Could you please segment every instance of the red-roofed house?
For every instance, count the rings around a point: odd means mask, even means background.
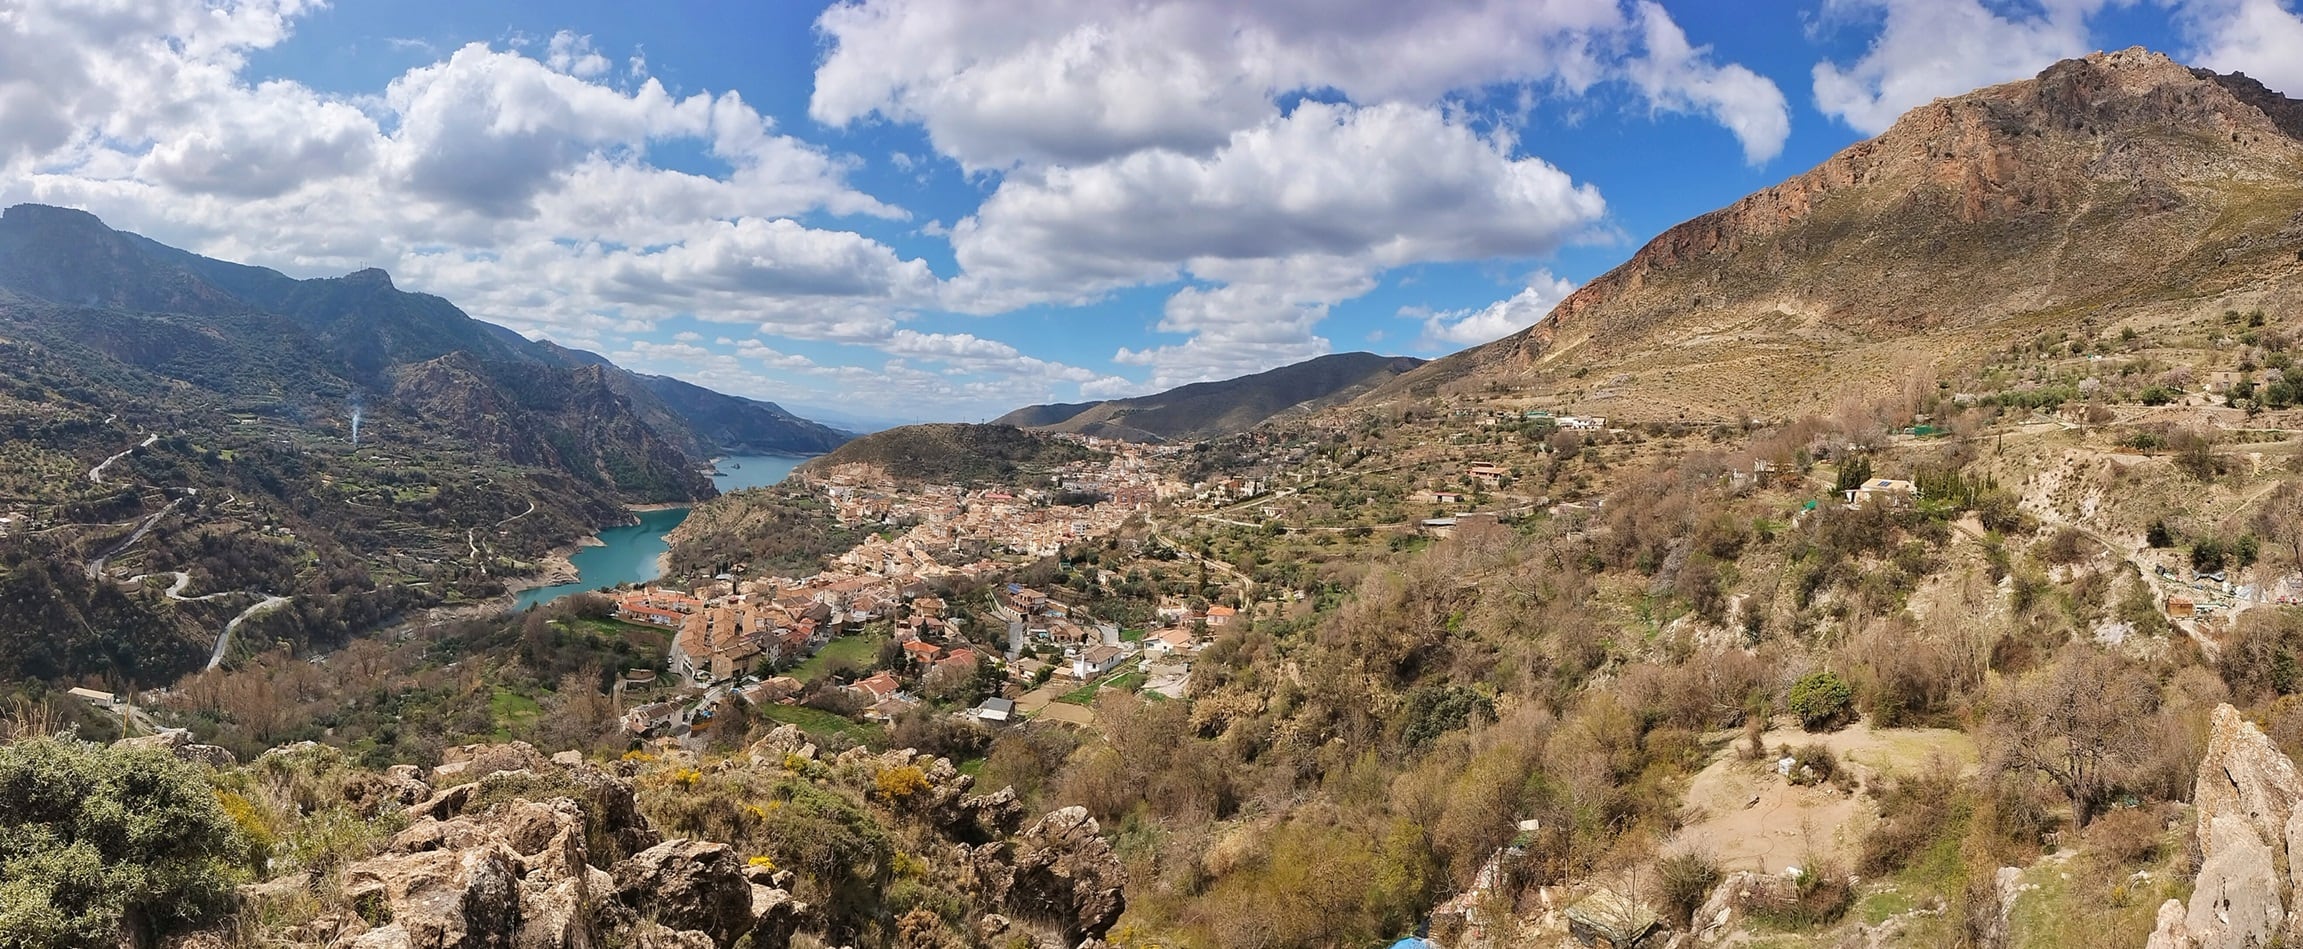
[[[900,690],[900,683],[890,672],[882,671],[870,677],[851,684],[847,688],[864,693],[875,703],[891,696]]]

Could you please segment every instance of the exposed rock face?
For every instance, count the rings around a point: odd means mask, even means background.
[[[894,920],[898,944],[965,945],[971,933],[986,944],[1056,949],[1098,946],[1123,909],[1124,868],[1088,812],[1072,807],[1046,815],[1019,833],[1021,807],[1012,790],[973,795],[973,780],[946,761],[906,750],[876,753],[856,748],[825,761],[796,729],[778,728],[739,758],[703,761],[682,754],[634,777],[575,757],[545,757],[520,743],[456,748],[439,770],[437,791],[407,768],[380,775],[336,769],[343,800],[368,814],[405,816],[406,827],[342,870],[341,908],[293,924],[277,935],[290,945],[360,946],[364,949],[606,949],[610,947],[786,947],[803,934],[855,936],[873,923],[829,900],[815,907],[795,895],[823,885],[822,877],[749,860],[726,844],[690,838],[665,840],[640,811],[637,791],[675,772],[758,779],[764,795],[781,782],[812,782],[828,798],[872,786],[890,768],[916,769],[922,781],[904,794],[897,827],[964,921],[921,910]],[[252,905],[291,906],[328,890],[329,877],[296,874],[240,888]],[[313,748],[304,762],[293,749],[268,762],[275,770],[344,768],[340,756]],[[623,771],[641,762],[630,758],[612,767]]]
[[[166,729],[154,735],[123,739],[115,743],[119,747],[152,749],[166,751],[181,759],[216,769],[230,768],[238,764],[236,756],[228,750],[219,746],[193,743],[189,731],[182,729]]]
[[[1726,417],[1815,407],[1835,389],[1903,375],[1905,362],[1989,351],[2007,344],[2011,318],[2045,314],[2104,322],[2162,318],[2176,309],[2143,298],[2168,293],[2212,299],[2236,288],[2273,291],[2271,301],[2303,293],[2296,269],[2298,238],[2277,229],[2303,202],[2293,171],[2303,151],[2303,105],[2246,79],[2187,68],[2158,53],[2133,48],[2058,62],[2032,78],[1945,98],[1911,110],[1878,137],[1856,143],[1807,172],[1661,232],[1623,264],[1589,282],[1519,334],[1411,371],[1362,400],[1528,379],[1566,366],[1625,375],[1607,389],[1632,403],[1649,394],[1678,406],[1694,396]],[[1664,371],[1717,370],[1729,364],[1738,385],[1696,392]]]
[[[613,874],[618,900],[641,915],[676,929],[702,931],[725,945],[749,930],[752,919],[751,884],[743,877],[743,863],[727,845],[685,839],[668,841],[617,864]]]
[[[1047,929],[1063,945],[1075,945],[1086,939],[1100,939],[1124,911],[1124,868],[1107,841],[1100,837],[1098,823],[1082,808],[1075,806],[1049,813],[1011,843],[997,842],[971,848],[964,845],[956,848],[962,875],[987,904],[1003,909],[1013,922]]]
[[[477,781],[492,774],[515,771],[543,771],[549,763],[547,757],[523,740],[505,744],[480,744],[460,746],[446,749],[442,752],[442,764],[432,770],[432,784],[437,785]]]
[[[2296,945],[2303,936],[2299,907],[2291,904],[2303,871],[2292,859],[2303,844],[2303,815],[2297,812],[2303,798],[2303,774],[2263,733],[2228,704],[2217,707],[2208,748],[2198,771],[2194,799],[2202,861],[2189,907],[2172,900],[2160,909],[2149,949],[2249,949],[2277,944]]]
[[[362,935],[353,945],[361,947],[408,946],[417,949],[473,949],[511,946],[520,921],[517,856],[499,844],[493,842],[469,848],[383,856],[356,864],[346,871],[344,893],[367,916],[391,920],[387,925]]]

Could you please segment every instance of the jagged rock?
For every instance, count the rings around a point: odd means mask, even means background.
[[[396,923],[379,929],[370,930],[361,934],[350,943],[350,949],[410,949],[414,945],[407,931]]]
[[[459,814],[479,788],[479,784],[474,782],[454,786],[438,792],[421,802],[408,807],[406,811],[411,820],[447,820]]]
[[[1639,945],[1652,933],[1663,927],[1654,909],[1637,899],[1600,887],[1568,908],[1564,913],[1571,934],[1589,946],[1600,939],[1610,946],[1627,948]]]
[[[1734,871],[1715,887],[1693,917],[1693,930],[1698,939],[1705,942],[1718,941],[1728,935],[1739,907],[1750,900],[1755,891],[1757,876],[1749,871]]]
[[[114,742],[114,747],[141,750],[157,750],[173,753],[179,748],[190,743],[190,732],[184,729],[171,728],[163,729],[152,735],[124,738]]]
[[[219,746],[204,744],[186,744],[174,750],[179,758],[216,769],[223,769],[237,766],[238,762],[237,757],[229,750]]]
[[[617,864],[612,874],[617,900],[642,918],[653,919],[675,929],[702,931],[721,943],[729,943],[752,928],[752,885],[743,877],[743,863],[727,845],[684,839],[664,842]]]
[[[996,839],[1013,834],[1020,825],[1024,809],[1013,787],[1004,787],[999,791],[986,795],[970,795],[961,798],[957,805],[963,817],[952,829],[961,837],[971,836],[983,840]]]
[[[2146,942],[2145,949],[2183,949],[2191,944],[2185,934],[2186,909],[2183,901],[2171,898],[2163,903],[2157,912],[2154,930]]]
[[[788,946],[793,936],[807,918],[809,908],[807,903],[797,900],[786,890],[754,884],[751,888],[751,913],[752,917],[751,942],[756,949],[769,949]]]
[[[677,930],[651,921],[638,924],[629,934],[629,944],[635,949],[718,949],[718,945],[708,933],[691,930]]]
[[[2209,743],[2197,773],[2195,789],[2196,833],[2202,856],[2192,897],[2180,920],[2163,904],[2150,944],[2155,949],[2247,949],[2275,944],[2296,945],[2303,937],[2303,915],[2286,903],[2303,874],[2292,858],[2303,849],[2303,813],[2297,813],[2303,798],[2303,774],[2261,731],[2226,703],[2215,709]]]
[[[387,854],[356,863],[345,870],[343,894],[364,916],[390,919],[390,924],[363,935],[354,945],[365,947],[406,946],[412,949],[470,949],[474,947],[511,945],[519,928],[518,859],[507,847],[494,842],[466,849]]]
[[[496,773],[514,771],[544,771],[550,764],[549,760],[531,745],[521,740],[502,744],[476,744],[453,747],[442,751],[442,764],[432,770],[433,784],[477,781]]]
[[[1124,911],[1125,869],[1087,810],[1074,805],[1046,815],[1015,840],[1011,883],[1006,889],[1004,904],[1012,915],[1037,920],[1047,920],[1061,927],[1067,944],[1103,935]]]
[[[784,724],[770,731],[767,736],[753,743],[748,750],[750,757],[759,762],[772,765],[780,765],[788,756],[795,756],[811,762],[817,758],[818,749],[796,725]]]
[[[114,743],[115,747],[167,751],[179,759],[218,769],[234,767],[238,764],[236,756],[228,750],[218,746],[194,743],[190,732],[185,729],[170,728],[162,730],[153,735],[122,739]]]
[[[584,762],[584,757],[581,752],[573,750],[565,750],[551,755],[549,761],[556,766],[571,768],[581,766]]]
[[[1002,937],[1009,935],[1014,929],[1013,925],[1007,917],[997,914],[987,914],[979,919],[974,928],[975,934],[979,941],[987,944],[1002,941]]]
[[[345,800],[366,815],[373,816],[393,808],[405,809],[424,801],[432,795],[432,788],[421,779],[421,770],[413,766],[393,766],[379,776],[363,772],[347,779],[344,791]]]
[[[570,770],[566,775],[569,786],[580,791],[594,830],[602,835],[602,842],[613,844],[611,852],[598,855],[605,860],[638,853],[661,843],[663,838],[640,812],[634,786],[630,779],[595,766],[586,766]]]

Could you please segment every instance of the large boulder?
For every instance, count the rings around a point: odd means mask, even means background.
[[[2192,897],[2178,921],[2172,907],[2162,906],[2149,946],[2153,949],[2251,949],[2272,945],[2303,945],[2303,916],[2291,902],[2303,872],[2293,859],[2303,848],[2303,775],[2263,732],[2226,703],[2215,710],[2208,747],[2197,772],[2194,798],[2201,863]]]
[[[493,843],[468,848],[387,854],[356,863],[345,870],[343,893],[364,918],[386,924],[361,936],[354,945],[365,947],[405,946],[409,949],[476,949],[513,946],[520,922],[517,855],[502,845]]]
[[[541,772],[552,766],[548,758],[527,742],[515,741],[501,744],[472,744],[445,749],[442,753],[442,764],[433,769],[431,782],[434,786],[477,781],[499,772],[524,771]]]
[[[1013,840],[1012,874],[1003,902],[1009,916],[1045,922],[1061,927],[1067,945],[1104,935],[1124,910],[1125,869],[1091,815],[1083,808],[1074,806],[1048,814]]]
[[[354,943],[372,949],[499,946],[527,949],[591,949],[602,944],[596,911],[615,891],[610,874],[590,864],[585,806],[566,796],[539,801],[513,800],[466,812],[468,790],[455,805],[438,810],[459,812],[444,820],[425,814],[383,844],[378,855],[347,868],[344,892],[365,920],[378,925]]]
[[[744,862],[725,844],[677,838],[654,846],[617,864],[612,875],[617,901],[643,919],[652,919],[671,929],[700,931],[726,945],[750,930],[754,921],[752,885],[744,876]]]
[[[114,743],[117,747],[166,751],[180,759],[216,769],[232,768],[238,764],[236,756],[227,749],[213,745],[195,743],[188,729],[162,729],[154,735],[123,739]]]

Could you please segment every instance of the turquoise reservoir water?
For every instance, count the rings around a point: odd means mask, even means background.
[[[575,582],[530,589],[518,593],[513,609],[517,611],[567,595],[615,585],[645,583],[660,576],[659,559],[669,548],[664,536],[684,520],[689,510],[683,507],[637,513],[639,524],[604,527],[598,534],[599,545],[582,547],[569,558],[580,574]],[[712,480],[722,493],[778,483],[806,458],[781,456],[741,456],[722,459]]]
[[[713,479],[716,487],[723,493],[780,483],[795,467],[809,459],[804,457],[784,456],[738,456],[721,459],[717,464]]]

